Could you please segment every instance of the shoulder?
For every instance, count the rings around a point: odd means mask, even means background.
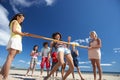
[[[97,38],[97,42],[101,42],[101,39],[99,38]]]
[[[11,23],[16,23],[17,25],[18,21],[16,20],[14,20],[10,23],[13,24]]]

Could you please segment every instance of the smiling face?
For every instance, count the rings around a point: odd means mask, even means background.
[[[95,32],[91,32],[90,35],[90,36],[92,39],[96,39],[97,37],[96,33]]]
[[[21,24],[24,20],[24,16],[17,16],[17,21]]]
[[[55,38],[56,40],[60,40],[60,35],[58,34],[56,34]]]

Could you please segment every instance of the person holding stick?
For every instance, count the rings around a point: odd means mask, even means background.
[[[64,55],[69,65],[69,69],[68,70],[64,76],[62,80],[65,80],[68,76],[69,74],[73,72],[74,66],[72,59],[71,53],[69,49],[68,50],[67,45],[61,42],[58,42],[61,41],[62,35],[58,32],[54,33],[53,32],[52,38],[56,40],[56,42],[52,41],[51,44],[51,52],[53,47],[56,48],[58,54],[57,55],[58,59],[58,63],[54,66],[49,75],[44,78],[44,80],[47,80],[58,68],[64,64]],[[70,37],[68,37],[68,41],[70,44]],[[58,39],[59,41],[57,41]]]
[[[101,45],[101,41],[99,37],[98,39],[97,33],[95,31],[91,31],[93,32],[90,32],[90,36],[92,40],[89,42],[88,52],[88,56],[90,60],[93,67],[94,79],[95,80],[96,80],[96,67],[98,70],[99,76],[99,80],[102,80],[102,69],[100,65],[101,55],[101,50],[100,52]]]
[[[21,52],[22,50],[22,37],[25,36],[29,36],[29,34],[28,33],[24,33],[23,34],[21,25],[24,20],[24,15],[21,13],[19,13],[15,15],[11,20],[9,24],[11,33],[11,36],[8,42],[7,48],[8,52],[9,53],[5,62],[0,72],[0,80],[5,79],[6,80],[8,77],[9,72],[12,62],[16,55],[17,54]]]

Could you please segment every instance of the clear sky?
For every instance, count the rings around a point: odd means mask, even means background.
[[[7,56],[6,45],[8,41],[10,33],[9,32],[9,26],[8,28],[9,21],[13,15],[20,12],[25,14],[25,19],[23,25],[22,23],[23,32],[27,32],[36,34],[48,37],[51,37],[52,33],[56,32],[60,32],[63,36],[63,40],[67,41],[67,36],[71,36],[72,37],[72,41],[76,41],[81,44],[84,45],[88,45],[89,33],[91,31],[95,30],[102,41],[102,46],[101,50],[102,54],[101,65],[103,69],[103,71],[116,72],[120,72],[120,67],[119,69],[120,63],[120,42],[119,44],[120,38],[119,36],[120,32],[120,0],[0,0],[0,67],[4,62]],[[39,52],[42,47],[42,43],[46,41],[45,40],[26,37],[24,37],[23,40],[23,49],[22,53],[18,54],[14,60],[12,64],[12,66],[14,66],[20,68],[27,68],[29,67],[30,57],[29,55],[34,45],[37,44],[39,45]],[[86,49],[78,48],[80,56],[78,57],[79,61],[79,65],[82,71],[92,71],[92,67],[88,58],[88,53]],[[39,67],[41,57],[39,57],[39,61],[37,67],[38,69]]]

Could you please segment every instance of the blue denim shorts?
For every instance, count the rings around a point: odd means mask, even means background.
[[[71,53],[71,52],[68,48],[62,47],[61,47],[57,48],[57,50],[58,54],[59,52],[63,52],[65,56],[66,55]]]

